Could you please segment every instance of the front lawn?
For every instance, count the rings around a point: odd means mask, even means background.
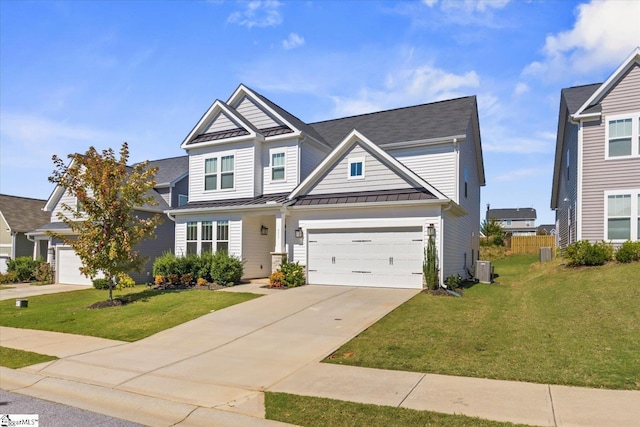
[[[129,298],[131,302],[122,306],[94,309],[88,309],[94,302],[107,300],[109,291],[91,289],[30,297],[28,308],[16,308],[14,299],[0,301],[0,325],[4,326],[62,332],[126,341],[135,341],[217,310],[258,297],[259,295],[247,293],[221,292],[206,290],[172,291],[149,290],[145,285],[114,292],[114,298]]]
[[[492,421],[461,415],[452,415],[426,411],[419,411],[405,408],[348,402],[323,398],[300,396],[282,393],[266,392],[265,396],[266,418],[307,427],[321,426],[344,427],[352,426],[387,427],[423,426],[428,427],[444,426],[453,427],[499,427],[516,426],[512,423]]]
[[[55,356],[45,355],[33,352],[4,347],[0,347],[0,366],[2,366],[14,369],[18,369],[23,367],[58,359]]]
[[[494,262],[498,285],[478,284],[465,291],[463,299],[419,294],[335,352],[326,362],[378,368],[474,377],[615,389],[640,389],[640,265],[636,263],[584,268],[567,268],[556,261],[540,265],[533,256],[514,256]]]

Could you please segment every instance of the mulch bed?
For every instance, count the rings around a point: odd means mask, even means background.
[[[125,305],[130,302],[129,301],[121,299],[115,299],[111,300],[101,301],[95,303],[88,307],[90,309],[98,309],[110,307],[121,306]]]

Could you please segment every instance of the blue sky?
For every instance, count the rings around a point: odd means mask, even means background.
[[[303,120],[309,122],[475,94],[478,98],[487,186],[483,188],[482,207],[536,207],[539,224],[555,222],[549,206],[560,88],[604,81],[640,43],[640,1],[535,1],[431,0],[404,2],[346,1],[203,1],[111,1],[34,2],[5,0],[0,3],[0,193],[47,199],[54,187],[46,181],[53,169],[51,156],[86,151],[89,146],[118,149],[123,141],[129,141],[132,162],[182,155],[180,143],[215,99],[226,100],[240,83],[248,85]]]

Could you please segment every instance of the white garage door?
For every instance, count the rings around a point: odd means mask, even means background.
[[[422,228],[403,229],[380,229],[312,231],[308,235],[308,283],[315,284],[409,288],[422,288],[423,236]]]
[[[82,265],[80,258],[76,254],[72,248],[59,248],[57,252],[57,259],[58,283],[64,284],[85,285],[92,286],[92,280],[84,276],[79,270]]]

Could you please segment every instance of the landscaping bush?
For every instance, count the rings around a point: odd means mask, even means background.
[[[54,274],[55,272],[53,268],[50,264],[45,262],[41,262],[36,268],[34,272],[34,276],[36,281],[40,282],[50,284],[48,283],[53,283],[54,279]]]
[[[615,256],[617,261],[623,263],[628,263],[636,261],[640,261],[640,241],[633,242],[631,241],[625,241],[620,247],[617,251]]]
[[[565,254],[569,261],[568,264],[572,266],[592,266],[603,265],[607,262],[612,260],[613,256],[613,246],[603,241],[593,244],[588,241],[584,240],[573,243],[566,248]]]
[[[0,273],[0,284],[16,283],[18,281],[15,273],[13,272],[8,272],[6,273]]]
[[[212,256],[211,275],[212,281],[223,286],[231,286],[240,282],[243,272],[243,262],[238,258],[232,255],[230,255],[225,251],[218,251]]]
[[[283,259],[279,269],[284,276],[284,285],[289,288],[294,287],[303,286],[306,282],[304,268],[297,262],[292,263],[285,259]]]
[[[34,260],[28,256],[20,257],[14,259],[10,259],[7,263],[7,272],[12,272],[16,274],[17,281],[22,282],[30,281],[35,279],[35,271],[37,267],[43,260]]]
[[[198,279],[202,278],[207,282],[212,282],[211,272],[211,268],[213,261],[213,253],[207,252],[195,258],[193,264],[193,269],[191,272],[194,278]]]
[[[445,279],[445,283],[448,289],[456,289],[461,287],[463,280],[459,273],[455,275],[451,275],[449,276]]]
[[[278,269],[269,276],[269,279],[270,287],[283,287],[285,283],[285,277],[281,270]]]
[[[178,261],[174,254],[170,252],[164,252],[161,256],[156,258],[154,262],[153,269],[153,276],[162,276],[167,277],[171,274],[176,274]]]
[[[97,279],[93,279],[93,286],[95,289],[104,290],[108,290],[109,288],[109,279],[105,278],[99,278]]]
[[[120,273],[117,277],[117,284],[116,289],[121,290],[125,288],[130,288],[135,287],[135,281],[128,275],[124,273]]]

